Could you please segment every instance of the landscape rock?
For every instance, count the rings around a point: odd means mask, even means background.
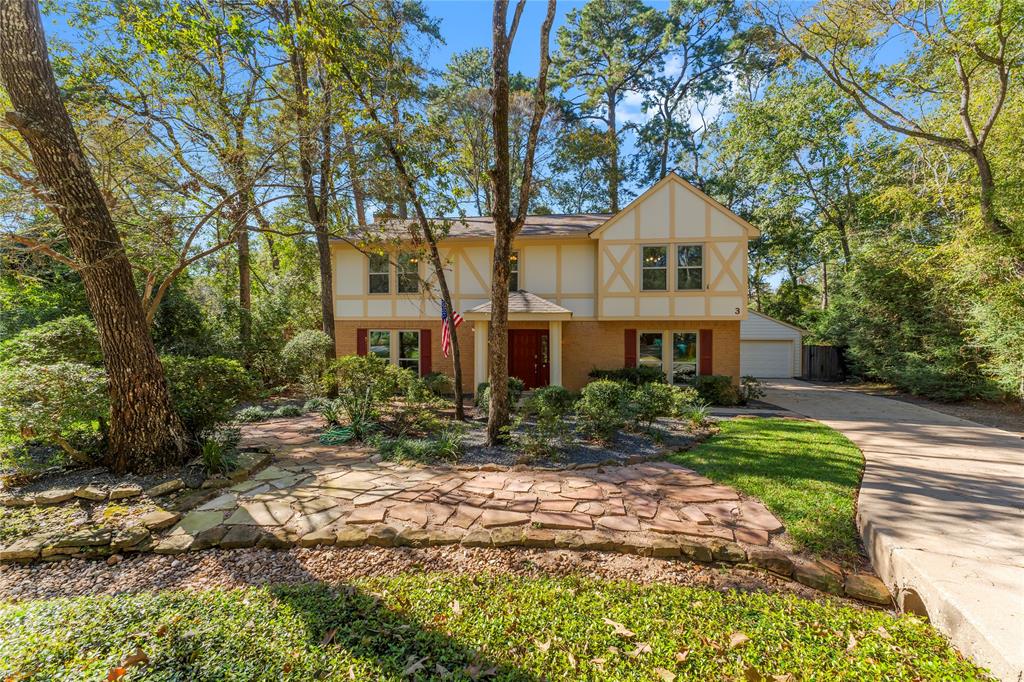
[[[110,490],[109,497],[111,501],[115,500],[132,498],[142,495],[143,490],[140,485],[131,483],[133,484],[121,484],[114,487]]]
[[[302,536],[297,544],[302,547],[311,547],[323,545],[334,545],[337,540],[337,533],[336,529],[328,526],[314,530]]]
[[[158,541],[152,551],[158,554],[174,555],[183,553],[189,550],[192,546],[194,540],[193,536],[182,533],[183,534],[170,535],[163,537]]]
[[[44,536],[29,536],[16,540],[11,544],[0,549],[0,559],[5,561],[34,559],[39,557],[42,549],[47,543],[49,539]]]
[[[394,545],[399,532],[399,530],[392,526],[383,524],[379,524],[370,527],[367,531],[366,536],[366,543],[371,545],[382,546],[389,546]]]
[[[192,551],[198,551],[212,548],[218,546],[221,541],[228,531],[228,527],[217,525],[200,531],[195,534],[192,546]]]
[[[340,547],[352,547],[361,545],[365,543],[367,538],[367,533],[365,529],[356,527],[344,526],[337,531],[335,538],[335,544]]]
[[[461,541],[461,545],[467,547],[486,547],[490,546],[491,542],[490,532],[484,529],[473,529],[466,533]]]
[[[842,576],[820,562],[808,562],[795,565],[794,569],[793,578],[800,583],[816,589],[838,595],[843,593],[843,585]]]
[[[761,569],[766,570],[784,577],[789,577],[793,575],[794,565],[790,558],[781,552],[765,548],[753,547],[748,550],[748,560],[750,564]]]
[[[730,542],[715,541],[711,543],[712,554],[714,559],[718,561],[730,563],[740,563],[747,560],[747,552],[738,544]]]
[[[147,513],[139,518],[141,525],[150,530],[161,530],[169,527],[178,522],[181,517],[181,513],[158,509]]]
[[[117,530],[112,536],[110,544],[111,549],[115,551],[133,548],[151,537],[151,532],[143,526],[139,525]]]
[[[145,493],[146,497],[155,498],[172,493],[185,488],[185,483],[181,478],[176,478],[156,485],[146,490]]]
[[[0,497],[0,505],[8,507],[22,507],[31,506],[34,502],[32,496],[18,495],[5,495]]]
[[[85,485],[78,488],[75,493],[75,496],[81,499],[92,501],[102,501],[107,499],[107,493],[104,489],[94,485]]]
[[[883,582],[875,576],[867,574],[850,574],[846,576],[845,587],[846,594],[857,599],[887,606],[892,604],[891,594]]]
[[[53,505],[62,503],[75,497],[76,489],[52,489],[36,494],[33,498],[33,502],[37,505]]]
[[[713,559],[713,553],[711,547],[702,542],[691,539],[683,538],[678,539],[679,548],[683,555],[692,560],[703,563],[710,563]]]
[[[59,538],[55,542],[51,542],[51,546],[59,548],[80,547],[90,547],[106,545],[110,544],[113,534],[112,529],[108,528],[86,527]]]
[[[219,546],[224,549],[246,548],[255,546],[260,539],[262,533],[258,527],[247,525],[235,525],[230,527],[220,541]]]

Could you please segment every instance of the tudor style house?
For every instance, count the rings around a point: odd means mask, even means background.
[[[740,322],[747,318],[747,242],[760,234],[753,226],[672,173],[614,215],[591,214],[530,216],[514,243],[509,299],[509,373],[522,379],[528,389],[555,383],[576,391],[588,382],[591,370],[650,365],[661,369],[671,383],[699,374],[729,375],[737,383],[740,375]],[[398,246],[377,254],[339,239],[333,242],[337,354],[374,353],[423,375],[435,371],[452,374],[452,360],[441,356],[440,295],[428,260]],[[493,226],[488,217],[457,220],[439,246],[454,307],[466,320],[458,329],[463,372],[469,393],[488,376],[487,334]]]

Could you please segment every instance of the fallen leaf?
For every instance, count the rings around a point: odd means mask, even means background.
[[[635,659],[642,655],[646,653],[651,653],[653,648],[647,643],[639,643],[633,651],[627,653],[628,656]]]
[[[763,676],[755,667],[748,665],[745,669],[744,673],[744,677],[747,682],[764,682],[765,678]]]
[[[751,640],[748,636],[741,632],[735,632],[730,635],[729,642],[729,649],[735,649],[741,647],[747,644]]]
[[[858,641],[854,635],[850,632],[848,643],[846,648],[847,652],[851,651],[858,645]]]
[[[449,670],[439,663],[435,663],[435,672],[438,676],[442,678],[446,678],[451,676],[451,672]]]
[[[602,621],[607,625],[612,626],[614,634],[616,634],[626,638],[632,638],[636,636],[634,632],[631,631],[621,624],[605,617]]]
[[[892,638],[890,634],[883,626],[879,626],[876,631],[882,638],[887,640]]]
[[[418,659],[414,656],[408,656],[406,668],[402,671],[401,676],[406,677],[411,676],[418,671],[423,669],[426,667],[425,662],[428,657],[423,657]]]
[[[452,611],[455,616],[461,616],[462,612],[462,608],[458,601],[459,600],[454,600],[451,605]]]
[[[127,672],[125,668],[121,667],[116,667],[110,669],[106,678],[108,682],[115,682],[120,679],[124,677]]]
[[[337,630],[336,628],[332,628],[326,631],[321,641],[320,646],[326,646],[331,643],[335,636]]]
[[[551,646],[552,640],[549,638],[546,642],[541,642],[535,639],[534,641],[539,651],[547,653]]]
[[[574,671],[578,667],[578,662],[572,652],[567,652],[567,655],[570,666]]]
[[[128,668],[137,665],[149,663],[149,658],[142,650],[137,648],[134,653],[126,656],[122,659],[121,667]]]
[[[676,662],[685,662],[690,654],[690,649],[684,649],[676,653],[675,658]]]
[[[656,667],[654,671],[660,679],[666,682],[674,682],[676,678],[676,675],[670,671],[664,668]]]
[[[619,648],[615,646],[609,646],[608,649],[609,652],[616,655],[620,654],[621,652]]]
[[[155,633],[157,637],[161,637],[165,635],[168,631],[168,629],[167,625],[162,625],[158,627],[158,628]]]
[[[794,682],[795,678],[791,673],[787,673],[783,674],[778,674],[772,675],[771,680],[774,682]]]

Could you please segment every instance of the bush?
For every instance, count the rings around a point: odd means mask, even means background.
[[[337,385],[338,399],[329,407],[334,419],[329,418],[325,407],[324,416],[330,422],[336,423],[343,412],[361,439],[365,434],[365,425],[377,423],[381,416],[381,406],[407,389],[414,377],[410,371],[401,369],[374,355],[351,355],[340,358],[332,363],[328,373]]]
[[[411,438],[403,436],[392,438],[375,438],[372,444],[377,448],[384,459],[392,461],[414,461],[428,463],[440,461],[453,462],[458,460],[462,452],[462,429],[453,427],[443,430],[435,438]]]
[[[627,384],[608,380],[597,380],[586,385],[582,390],[580,399],[575,403],[575,409],[581,428],[587,433],[603,441],[610,440],[617,430],[623,427],[630,417],[629,392]]]
[[[678,415],[686,408],[700,401],[700,397],[696,389],[691,386],[672,385],[675,406],[674,415]]]
[[[21,363],[0,368],[0,433],[16,439],[38,439],[61,448],[73,460],[85,463],[91,461],[91,457],[81,449],[83,443],[96,441],[96,434],[103,432],[109,409],[105,375],[102,370],[82,363],[58,362],[51,364],[33,364]]]
[[[91,319],[84,314],[53,320],[25,330],[0,344],[0,364],[19,362],[41,365],[48,365],[61,362],[69,362],[98,366],[103,364],[96,328]]]
[[[303,415],[303,409],[293,405],[282,405],[274,410],[272,414],[273,417],[278,418],[297,417]]]
[[[538,389],[527,398],[523,406],[523,414],[534,417],[533,423],[525,426],[522,418],[515,419],[510,432],[517,448],[531,459],[547,455],[561,448],[569,432],[566,417],[572,408],[574,400],[573,394],[561,386],[550,386]]]
[[[605,379],[615,381],[623,381],[635,385],[641,385],[651,383],[666,383],[665,376],[661,368],[645,365],[636,367],[609,369],[592,369],[588,376],[594,379]]]
[[[334,347],[330,336],[319,330],[306,330],[299,333],[286,344],[280,354],[283,369],[288,377],[298,381],[306,397],[315,397],[321,395],[321,379],[330,364],[330,354]]]
[[[692,429],[700,428],[706,426],[709,422],[709,406],[705,403],[698,401],[687,406],[681,411],[680,416],[686,420]]]
[[[453,395],[454,391],[454,383],[451,377],[439,372],[431,372],[422,377],[422,380],[427,389],[436,396],[443,397]]]
[[[249,406],[238,411],[234,416],[234,421],[241,423],[250,423],[261,422],[269,419],[272,413],[260,406]]]
[[[734,406],[740,403],[741,399],[740,393],[732,383],[731,377],[722,375],[700,375],[693,378],[692,385],[696,390],[701,400],[715,406]]]
[[[236,468],[238,463],[237,445],[240,439],[240,431],[236,429],[219,429],[210,433],[203,439],[201,447],[201,460],[205,469],[208,474],[228,473]]]
[[[310,398],[305,402],[301,410],[306,413],[318,413],[322,411],[325,406],[331,402],[329,399],[322,397]]]
[[[755,377],[749,375],[741,377],[740,387],[739,391],[741,400],[743,404],[753,400],[757,400],[764,397],[766,393],[761,382]]]
[[[235,360],[218,357],[161,356],[173,403],[187,430],[196,437],[220,424],[230,421],[232,417],[231,413],[239,401],[251,397],[253,390],[253,385],[242,365]]]
[[[513,408],[518,404],[525,387],[521,379],[510,376],[508,380],[509,405]],[[477,407],[484,410],[488,409],[490,397],[489,386],[489,382],[482,382],[477,387],[475,396],[475,400]]]
[[[667,384],[657,383],[646,383],[638,386],[631,392],[632,416],[637,426],[643,426],[649,428],[658,417],[670,416],[676,412],[678,402],[675,387]]]

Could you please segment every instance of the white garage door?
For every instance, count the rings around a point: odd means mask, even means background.
[[[741,341],[741,375],[745,376],[749,375],[760,378],[789,378],[794,376],[793,367],[793,360],[794,350],[792,341]]]

